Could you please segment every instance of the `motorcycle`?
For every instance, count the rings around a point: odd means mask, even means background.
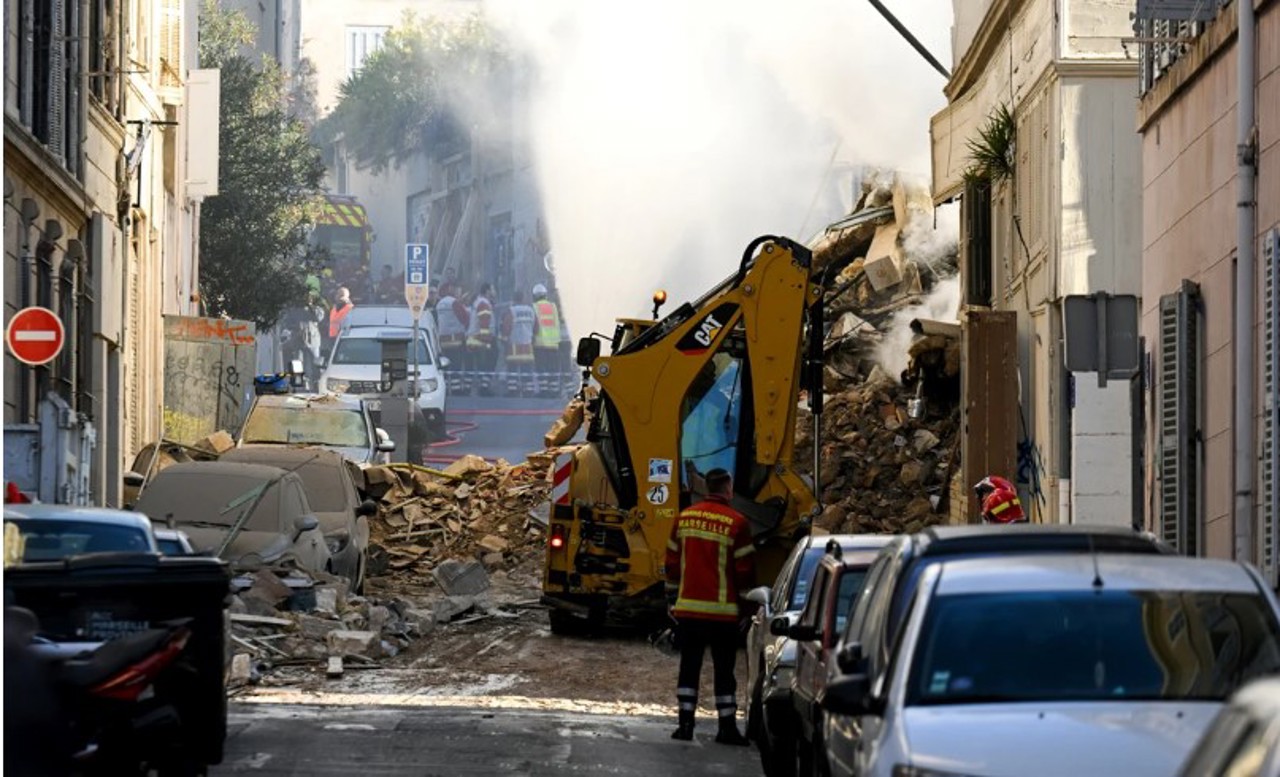
[[[145,774],[154,769],[162,777],[181,775],[188,777],[205,773],[203,765],[189,762],[182,754],[182,721],[173,703],[182,691],[182,655],[191,637],[190,619],[176,620],[102,642],[57,641],[39,633],[35,617],[29,611],[6,607],[6,737],[20,737],[25,746],[12,751],[6,746],[6,774],[122,775]],[[15,666],[24,670],[11,686],[10,678]]]

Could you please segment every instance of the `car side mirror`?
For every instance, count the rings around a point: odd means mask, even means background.
[[[850,674],[855,673],[858,669],[862,661],[862,648],[860,642],[851,642],[839,649],[836,656],[837,664],[842,672]]]
[[[592,366],[595,360],[599,358],[601,348],[599,340],[589,336],[580,339],[578,343],[576,354],[576,362],[580,367],[588,368]]]
[[[305,532],[314,530],[319,527],[319,522],[316,516],[308,514],[297,517],[294,522],[295,532],[294,541]]]
[[[769,600],[771,593],[771,589],[767,586],[761,586],[752,589],[746,593],[744,598],[748,601],[755,603],[761,606],[767,614],[769,607]]]
[[[122,479],[125,486],[140,488],[144,485],[146,480],[145,476],[134,471],[127,471],[122,475]]]
[[[372,517],[376,515],[378,511],[378,506],[376,502],[372,500],[365,500],[356,508],[356,515],[363,517]]]
[[[818,704],[823,710],[835,714],[851,716],[880,716],[884,709],[883,701],[874,697],[871,692],[871,681],[867,674],[851,674],[829,682],[818,694]]]
[[[770,622],[770,633],[776,636],[788,637],[797,619],[794,614],[785,614],[774,617]]]
[[[451,365],[451,360],[447,357],[443,356],[439,356],[439,363],[441,368],[447,368]]]
[[[797,623],[788,630],[787,636],[793,640],[802,642],[815,641],[821,638],[821,631],[814,625],[802,625]]]
[[[376,428],[376,435],[378,440],[377,447],[377,451],[390,453],[396,451],[396,445],[387,432],[380,428]]]

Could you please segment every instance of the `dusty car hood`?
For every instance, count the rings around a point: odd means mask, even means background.
[[[359,447],[316,444],[308,444],[302,447],[321,449],[337,453],[350,461],[360,464],[370,463],[374,455],[372,450],[367,447]],[[242,448],[295,447],[285,443],[270,443],[256,442],[241,445]]]
[[[279,557],[290,549],[292,545],[288,538],[279,533],[259,531],[240,531],[223,558],[233,562],[247,554],[254,553],[262,557],[264,561],[270,562]],[[183,525],[179,522],[175,525],[187,534],[196,553],[216,551],[227,534],[226,530]]]
[[[980,777],[1078,777],[1084,775],[1162,776],[1175,773],[1221,706],[1220,702],[1079,702],[1075,703],[955,705],[907,708],[904,712],[904,730],[911,766]]]

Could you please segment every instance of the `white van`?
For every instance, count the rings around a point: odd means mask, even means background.
[[[383,343],[396,341],[405,342],[412,339],[413,324],[409,311],[403,307],[362,307],[356,306],[347,316],[324,366],[319,383],[319,391],[360,396],[376,419],[380,410]],[[445,408],[447,389],[441,373],[434,321],[429,314],[424,314],[419,324],[416,360],[418,366],[417,401],[432,436],[443,437],[445,428]],[[409,349],[407,370],[410,382],[414,379],[415,356],[413,349]]]

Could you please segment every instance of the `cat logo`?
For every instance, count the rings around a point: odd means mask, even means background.
[[[692,327],[681,339],[677,345],[677,349],[683,353],[690,355],[704,354],[716,341],[720,336],[724,328],[731,325],[738,311],[738,305],[734,303],[726,303],[719,306],[707,314]]]

